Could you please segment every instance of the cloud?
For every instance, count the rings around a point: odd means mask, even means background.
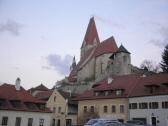
[[[61,74],[65,75],[69,74],[70,65],[71,65],[73,57],[71,55],[67,55],[63,58],[59,55],[55,54],[51,54],[46,57],[46,58],[49,66],[42,66],[43,69],[53,69],[60,73]]]
[[[0,32],[8,32],[14,35],[18,36],[20,34],[20,30],[23,26],[23,25],[19,23],[12,20],[8,20],[4,23],[1,23],[0,26]]]
[[[97,15],[91,15],[93,16],[100,21],[113,28],[115,27],[120,29],[124,29],[125,28],[122,24],[116,23],[108,19],[106,19]]]
[[[160,29],[159,27],[158,33],[160,34],[161,38],[159,39],[153,39],[148,42],[158,47],[165,47],[168,43],[168,27],[161,27]]]

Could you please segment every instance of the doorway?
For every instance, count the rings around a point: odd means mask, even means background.
[[[72,121],[71,119],[66,119],[66,126],[71,126],[72,124],[71,125]]]
[[[152,117],[151,119],[152,121],[152,125],[155,126],[156,126],[157,122],[156,117]]]

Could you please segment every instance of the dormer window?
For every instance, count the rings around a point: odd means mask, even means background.
[[[12,107],[17,108],[22,108],[22,106],[21,101],[13,101],[15,100],[9,102],[12,104]]]
[[[122,89],[117,89],[116,92],[117,97],[118,96],[122,95],[124,90]]]
[[[160,86],[156,84],[149,84],[151,85],[146,85],[144,86],[148,88],[150,93],[154,93]]]
[[[6,102],[4,99],[0,99],[0,107],[3,106],[5,106]]]
[[[93,94],[95,94],[95,96],[99,96],[99,92],[97,91]]]
[[[168,82],[164,83],[161,84],[167,87],[168,87]]]

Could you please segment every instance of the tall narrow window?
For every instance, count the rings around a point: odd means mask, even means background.
[[[8,122],[8,117],[3,117],[2,120],[2,124],[1,122],[2,126],[7,126]]]
[[[54,103],[56,100],[56,96],[54,96]]]
[[[84,106],[84,107],[83,111],[86,112],[87,112],[87,106]]]
[[[56,111],[56,107],[53,107],[53,113],[57,112]]]
[[[115,113],[116,111],[116,106],[114,105],[112,105],[112,113]]]
[[[103,63],[100,63],[100,71],[102,75],[103,72]]]
[[[21,117],[16,117],[16,119],[15,126],[21,126]]]
[[[28,118],[28,126],[32,126],[33,124],[33,118]]]
[[[90,112],[94,113],[94,106],[91,106],[90,108]]]
[[[58,113],[61,113],[61,107],[58,107]]]
[[[40,119],[39,122],[39,126],[44,126],[44,119]]]
[[[124,113],[125,109],[124,111],[124,105],[120,105],[120,113]]]
[[[104,106],[104,113],[107,113],[108,109],[108,107],[106,106]]]

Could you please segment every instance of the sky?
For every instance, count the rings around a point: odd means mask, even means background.
[[[114,37],[118,46],[123,44],[129,52],[131,52],[131,61],[133,65],[138,66],[146,59],[151,60],[157,64],[161,61],[161,55],[166,44],[168,44],[168,0],[98,0],[55,0],[0,0],[0,83],[7,83],[14,84],[17,77],[20,77],[22,86],[26,89],[37,86],[42,83],[51,89],[55,83],[69,74],[69,68],[74,55],[79,62],[80,54],[80,49],[90,17],[94,16],[100,40],[102,41],[114,35]]]

